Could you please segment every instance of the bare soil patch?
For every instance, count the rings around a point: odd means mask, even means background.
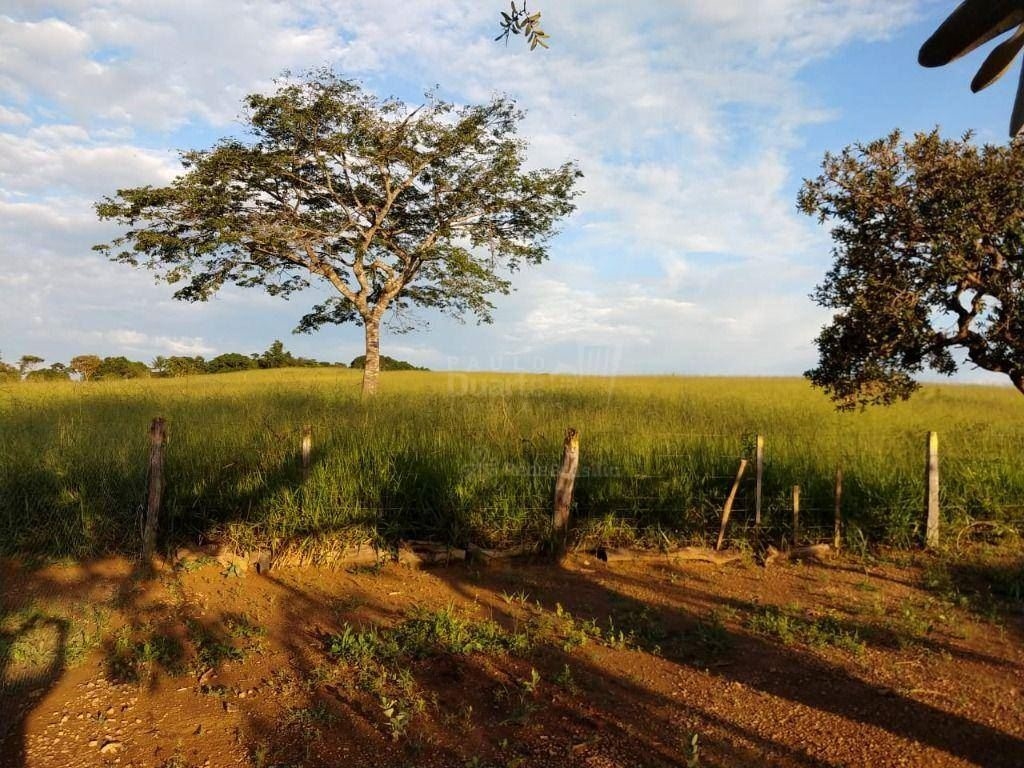
[[[1021,552],[987,552],[950,561],[917,554],[868,561],[846,558],[824,564],[781,563],[765,569],[745,560],[719,567],[708,564],[605,563],[574,556],[561,565],[510,563],[481,568],[466,564],[418,571],[398,565],[366,570],[276,569],[261,575],[198,559],[143,579],[124,559],[30,569],[11,562],[0,564],[0,765],[5,766],[420,766],[1021,766],[1024,762],[1024,618],[1020,611]]]

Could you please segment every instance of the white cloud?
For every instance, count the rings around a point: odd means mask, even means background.
[[[129,329],[116,329],[112,330],[77,334],[77,339],[83,343],[98,344],[106,348],[120,349],[130,353],[145,355],[155,352],[170,355],[208,355],[216,351],[200,337],[173,337],[158,335],[152,335]]]
[[[0,126],[24,126],[30,124],[32,121],[28,115],[18,110],[0,105]]]
[[[168,182],[181,167],[171,151],[154,151],[126,143],[112,143],[96,139],[80,126],[52,124],[35,128],[22,135],[0,132],[0,193],[9,197],[46,195],[58,205],[54,195],[61,193],[93,200],[120,187],[146,183],[159,184]]]

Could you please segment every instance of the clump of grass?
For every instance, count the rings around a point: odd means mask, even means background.
[[[216,669],[226,662],[244,660],[248,651],[236,647],[213,628],[204,625],[196,619],[187,619],[186,624],[189,638],[194,646],[196,653],[195,661],[198,668],[204,670],[210,668]]]
[[[267,632],[265,628],[255,623],[248,615],[244,614],[226,614],[224,618],[224,625],[228,635],[232,638],[251,641],[258,641],[266,637]]]
[[[722,620],[721,615],[713,610],[699,620],[692,632],[692,636],[696,641],[701,650],[705,653],[713,656],[717,656],[730,650],[732,646],[732,639]]]
[[[372,627],[358,630],[346,623],[341,632],[326,639],[329,653],[339,659],[357,666],[371,662],[389,663],[404,659],[415,660],[444,655],[490,654],[523,651],[530,645],[527,636],[521,633],[507,632],[491,620],[468,619],[456,612],[452,606],[437,610],[416,609],[403,621],[394,627],[381,629]]]
[[[151,679],[161,669],[171,675],[177,675],[183,672],[184,647],[177,638],[154,631],[147,627],[133,628],[126,625],[116,632],[107,652],[106,663],[108,677],[117,682],[143,682]]]
[[[323,702],[319,702],[306,707],[287,709],[284,718],[286,724],[306,728],[320,727],[330,725],[337,720],[337,717]]]
[[[18,610],[5,613],[0,610],[0,661],[14,668],[28,668],[46,666],[55,661],[67,668],[79,664],[88,653],[99,646],[110,617],[110,611],[104,606],[72,603],[40,607],[31,604]]]
[[[576,618],[559,603],[555,604],[554,610],[548,612],[538,603],[532,608],[532,614],[524,624],[522,628],[529,646],[544,644],[558,646],[565,652],[569,652],[594,640],[601,640],[603,636],[602,630],[594,619],[586,619]]]
[[[857,631],[846,628],[836,616],[828,615],[809,619],[798,615],[794,609],[782,609],[775,606],[769,606],[749,614],[747,621],[748,628],[755,633],[775,638],[787,645],[799,643],[811,646],[831,646],[855,654],[861,654],[864,650],[864,644]]]

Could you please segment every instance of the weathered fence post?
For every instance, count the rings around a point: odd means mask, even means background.
[[[841,466],[836,469],[835,479],[834,502],[834,525],[833,546],[838,551],[841,545],[841,503],[843,479],[843,472]]]
[[[555,547],[560,552],[564,550],[567,536],[569,517],[575,478],[577,473],[579,461],[579,436],[576,428],[569,428],[564,439],[562,461],[556,481],[552,522]]]
[[[741,481],[747,465],[747,459],[741,459],[738,470],[729,494],[724,506],[722,515],[721,524],[716,546],[716,551],[721,550],[724,542],[725,535],[731,512]]]
[[[925,543],[926,547],[935,547],[939,545],[939,515],[940,511],[939,502],[939,457],[938,434],[934,431],[929,433],[927,444],[926,473],[926,512]]]
[[[800,485],[794,485],[792,489],[793,534],[793,543],[794,547],[798,543],[800,536],[800,519],[799,515],[800,503]]]
[[[757,434],[755,446],[755,526],[760,526],[762,518],[762,498],[763,476],[764,444],[764,437]]]
[[[300,450],[301,454],[302,477],[304,481],[308,478],[311,457],[312,445],[312,425],[304,425],[302,431],[301,446]]]
[[[146,561],[151,558],[155,550],[158,522],[164,484],[163,480],[164,448],[166,440],[166,431],[165,420],[161,417],[155,417],[152,422],[149,430],[150,444],[148,474],[147,503],[143,534],[143,557]]]

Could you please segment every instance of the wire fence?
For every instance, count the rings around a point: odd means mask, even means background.
[[[548,532],[563,429],[553,423],[518,434],[506,425],[499,431],[408,429],[399,424],[347,422],[342,429],[325,417],[312,424],[311,466],[302,468],[300,446],[305,424],[218,413],[215,418],[171,418],[159,534],[161,544],[224,535],[253,540],[278,540],[369,531],[379,536],[424,538],[501,547],[537,540]],[[581,539],[611,541],[668,536],[696,541],[714,538],[741,460],[749,462],[733,502],[729,536],[742,537],[756,528],[763,535],[792,538],[798,525],[802,539],[831,539],[834,531],[836,469],[843,470],[841,509],[844,537],[904,544],[922,539],[925,521],[925,434],[915,430],[884,430],[839,435],[809,431],[770,433],[591,428],[584,421],[571,518]],[[97,421],[85,410],[55,418],[40,409],[0,425],[0,552],[86,554],[139,548],[147,485],[145,429],[122,418]],[[1010,432],[955,430],[942,438],[940,504],[943,522],[956,525],[983,518],[1019,527],[1024,519],[1024,473],[1017,458],[1024,452],[1024,435]],[[794,486],[800,486],[799,521],[792,515]]]

